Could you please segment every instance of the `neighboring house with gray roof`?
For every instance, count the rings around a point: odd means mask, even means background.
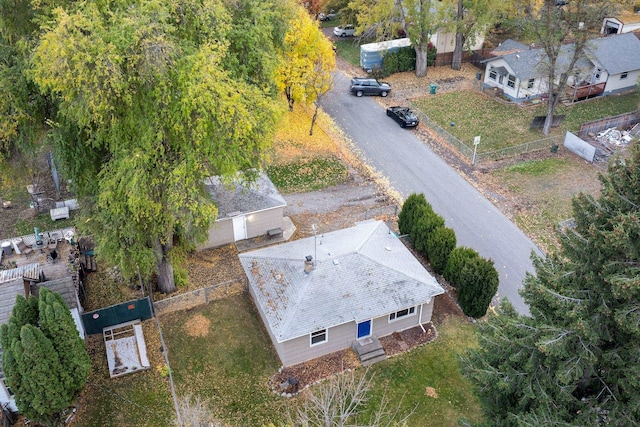
[[[80,304],[72,276],[68,274],[67,276],[55,278],[48,280],[41,266],[37,263],[29,263],[12,269],[0,271],[0,324],[8,323],[11,316],[17,295],[21,295],[26,298],[32,293],[37,297],[40,288],[45,287],[60,294],[69,307],[80,336],[84,339],[84,330],[80,315],[83,310]],[[5,405],[13,412],[18,412],[13,395],[4,383],[4,374],[2,370],[2,350],[0,347],[0,404]]]
[[[218,218],[212,226],[209,231],[207,240],[198,246],[199,250],[220,246],[242,240],[265,235],[271,230],[283,230],[288,224],[284,216],[286,202],[265,173],[260,171],[254,183],[249,184],[240,179],[225,183],[220,177],[211,177],[205,180],[205,184],[218,209]]]
[[[239,257],[249,281],[249,290],[283,365],[289,366],[350,347],[357,340],[384,336],[430,322],[435,297],[445,292],[434,278],[382,221],[368,220],[349,228],[239,254]]]
[[[618,35],[590,40],[585,48],[585,56],[578,60],[568,81],[567,98],[575,100],[591,96],[612,94],[634,89],[640,76],[640,41],[632,33]],[[493,88],[515,103],[542,97],[548,93],[546,77],[546,53],[541,49],[528,47],[508,39],[493,51],[498,55],[485,61],[486,65],[483,87]],[[562,46],[558,61],[557,76],[567,69],[569,59],[572,55],[573,44]],[[506,48],[501,47],[506,44]]]

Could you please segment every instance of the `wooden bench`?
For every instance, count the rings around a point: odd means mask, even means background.
[[[283,234],[283,230],[279,227],[277,228],[271,229],[267,231],[267,235],[271,238],[278,236],[280,236]]]

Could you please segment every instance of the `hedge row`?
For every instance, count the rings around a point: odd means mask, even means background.
[[[410,242],[418,252],[426,256],[435,272],[443,275],[448,282],[457,289],[458,301],[465,314],[476,318],[484,316],[498,288],[499,276],[492,260],[483,259],[474,249],[463,247],[456,247],[456,239],[455,232],[446,226],[443,218],[435,213],[423,194],[413,194],[409,196],[404,203],[398,218],[398,225],[401,234],[409,236]]]
[[[384,54],[382,67],[374,70],[372,76],[379,79],[387,77],[395,73],[415,70],[416,62],[416,54],[415,49],[411,46],[406,47],[402,47],[397,50],[392,52],[388,52]],[[427,51],[427,66],[431,66],[435,64],[437,50],[430,42]]]

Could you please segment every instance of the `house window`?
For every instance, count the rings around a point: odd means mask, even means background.
[[[534,86],[535,78],[534,80],[533,78],[528,80],[527,89],[532,89]]]
[[[514,75],[509,75],[508,77],[507,86],[511,88],[515,88],[515,83],[516,79]]]
[[[497,72],[492,68],[489,73],[489,78],[495,81],[497,77]]]
[[[411,308],[401,310],[397,312],[389,314],[389,322],[394,321],[407,316],[415,314],[415,307],[409,307]]]
[[[621,81],[623,79],[626,79],[628,76],[628,72],[623,72],[620,77]]]
[[[327,331],[328,330],[324,329],[312,333],[311,332],[310,339],[311,346],[317,345],[327,341]]]

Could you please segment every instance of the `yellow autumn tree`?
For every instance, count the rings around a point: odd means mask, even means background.
[[[287,99],[289,110],[292,111],[295,102],[304,102],[308,105],[315,104],[315,110],[310,131],[312,133],[321,97],[331,89],[333,84],[332,72],[335,67],[335,56],[331,43],[322,33],[316,24],[301,7],[295,17],[290,23],[289,28],[285,36],[281,65],[276,72],[276,81],[279,89],[283,91]]]

